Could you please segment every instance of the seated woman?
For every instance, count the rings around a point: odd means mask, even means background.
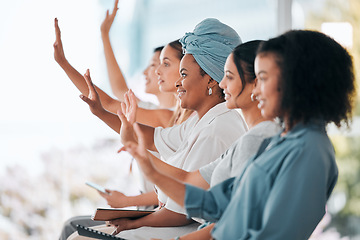
[[[141,124],[141,128],[146,138],[147,149],[159,152],[162,158],[170,164],[188,171],[193,171],[213,161],[223,152],[240,136],[246,132],[247,126],[236,110],[230,110],[226,108],[222,91],[218,85],[224,73],[224,65],[227,57],[230,53],[240,42],[238,34],[228,26],[215,19],[205,19],[195,27],[194,31],[185,35],[181,41],[186,52],[180,63],[180,73],[182,77],[177,82],[178,94],[182,108],[194,110],[196,114],[180,125],[169,128],[154,128]],[[193,222],[184,216],[184,210],[178,206],[175,214],[166,208],[167,198],[162,202],[166,205],[156,212],[141,218],[141,221],[133,222],[134,226],[124,222],[122,230],[138,228],[144,226],[162,227],[171,226],[182,226]],[[119,115],[124,123],[120,122],[119,117],[101,109],[95,90],[93,87],[92,99],[86,100],[96,113],[99,118],[103,120],[114,129],[121,129],[120,134],[124,142],[129,136],[132,140],[133,133],[126,131],[133,127],[119,111]],[[128,115],[130,122],[135,120],[134,115]],[[87,82],[91,80],[86,77]]]
[[[258,80],[254,93],[259,101],[259,107],[264,118],[279,118],[284,128],[280,134],[263,141],[257,153],[249,159],[238,176],[227,180],[207,190],[183,183],[157,170],[149,159],[151,157],[145,150],[145,139],[139,127],[135,124],[139,144],[132,142],[125,143],[125,149],[133,155],[141,167],[144,174],[169,196],[179,204],[185,206],[188,217],[200,217],[216,223],[211,233],[212,239],[307,239],[325,214],[325,205],[336,183],[338,175],[333,146],[327,135],[325,125],[331,122],[340,127],[344,122],[347,126],[351,116],[355,92],[353,66],[351,57],[343,47],[327,36],[319,32],[298,30],[288,32],[278,37],[269,40],[260,46],[255,62],[255,70]]]
[[[227,179],[238,175],[246,162],[251,156],[255,154],[261,143],[264,139],[273,136],[281,130],[278,124],[262,117],[260,111],[257,106],[257,102],[252,92],[256,85],[257,80],[254,71],[254,62],[257,48],[262,41],[251,41],[238,45],[228,57],[225,66],[225,75],[219,86],[224,90],[227,108],[232,109],[237,108],[241,110],[250,130],[243,135],[223,154],[216,160],[202,167],[198,170],[190,172],[175,167],[153,156],[152,161],[158,170],[163,172],[181,181],[206,189],[219,183]],[[146,236],[154,238],[164,238],[163,233],[171,229],[142,227],[141,231],[134,232],[130,237],[128,233],[126,237],[130,239],[134,239]],[[205,236],[210,236],[210,231],[214,224],[206,224],[200,230],[190,234],[195,240]],[[122,226],[115,219],[111,224]],[[202,222],[200,218],[195,220]]]

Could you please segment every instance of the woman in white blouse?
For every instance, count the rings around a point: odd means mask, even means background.
[[[144,125],[139,125],[146,138],[146,146],[148,150],[158,151],[165,162],[188,171],[193,171],[215,160],[222,153],[237,139],[248,130],[245,122],[236,110],[229,110],[224,102],[224,96],[219,84],[224,74],[224,65],[227,57],[235,47],[241,43],[240,37],[234,30],[216,19],[206,19],[197,25],[192,33],[187,33],[181,40],[185,54],[180,63],[180,73],[181,77],[176,83],[180,103],[182,108],[194,110],[197,114],[179,125],[169,128],[154,128]],[[144,226],[160,227],[173,226],[182,226],[193,222],[185,217],[184,209],[171,202],[165,195],[160,198],[165,207],[151,214],[136,220],[124,219],[117,231],[138,228]],[[83,97],[90,107],[93,113],[115,130],[119,131],[123,141],[133,140],[132,123],[136,118],[130,108],[123,107],[123,111],[127,116],[118,110],[119,118],[103,109],[89,77],[85,76],[86,81],[90,84],[91,98]],[[189,230],[181,233],[185,235]],[[171,208],[167,209],[168,204]],[[192,227],[191,231],[196,230]],[[179,233],[175,232],[175,236]]]

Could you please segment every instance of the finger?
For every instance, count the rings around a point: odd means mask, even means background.
[[[122,123],[124,124],[128,123],[126,118],[122,111],[119,109],[118,108],[117,114]]]
[[[135,95],[131,89],[128,91],[130,91],[129,96],[130,94],[130,101],[132,106],[135,107],[137,106],[137,101]]]
[[[110,234],[112,235],[116,235],[120,232],[118,228],[117,228]]]
[[[120,148],[117,152],[118,153],[125,151],[126,151],[126,147],[124,146]]]
[[[129,95],[127,91],[124,95],[124,98],[126,106],[126,113],[130,112],[129,111],[130,105]]]
[[[118,10],[118,7],[117,6],[119,1],[117,0],[116,0],[114,4],[114,6],[112,14],[115,18],[116,11]]]
[[[89,105],[93,104],[92,103],[92,101],[87,97],[83,95],[78,96],[85,102]]]
[[[58,24],[58,20],[56,17],[54,20],[55,27],[56,41],[59,41],[61,38],[61,34],[60,29]]]
[[[91,79],[89,70],[88,68],[85,74],[84,73],[84,78],[87,84],[90,91],[94,91],[96,92],[94,85]]]
[[[125,112],[126,114],[126,104],[123,102],[121,102],[121,110],[123,114]]]

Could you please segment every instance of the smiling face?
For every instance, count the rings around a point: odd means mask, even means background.
[[[161,92],[176,92],[175,82],[179,79],[180,75],[179,74],[179,69],[180,59],[179,59],[177,50],[176,50],[169,45],[166,45],[161,52],[160,57],[160,64],[158,68],[156,69],[156,73],[158,77],[158,84]]]
[[[159,60],[160,55],[160,51],[156,51],[153,55],[148,66],[147,67],[144,71],[143,73],[145,77],[145,92],[151,94],[155,94],[159,93],[158,78],[157,73],[156,75],[155,71],[158,67],[160,63],[160,58]]]
[[[279,89],[279,86],[281,74],[280,69],[276,62],[276,56],[272,53],[262,53],[256,57],[255,62],[255,71],[258,81],[257,85],[253,92],[257,98],[259,102],[258,107],[261,111],[261,113],[264,118],[273,119],[277,117],[282,117],[280,109],[281,93]]]
[[[226,104],[227,108],[231,109],[238,108],[244,109],[252,104],[250,95],[254,87],[254,83],[247,83],[243,91],[241,92],[243,86],[240,77],[239,73],[233,59],[233,54],[230,54],[227,59],[225,65],[224,70],[225,74],[224,77],[220,83],[220,88],[222,88],[225,95]]]
[[[180,73],[181,77],[176,83],[178,95],[180,102],[182,108],[189,109],[197,111],[203,104],[205,102],[208,95],[208,83],[210,78],[206,73],[203,77],[200,72],[200,66],[196,62],[194,58],[191,54],[185,54],[180,63]]]

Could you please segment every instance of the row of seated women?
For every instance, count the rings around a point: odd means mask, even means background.
[[[173,94],[176,98],[177,108],[173,112],[169,107],[153,110],[138,107],[139,100],[130,89],[120,101],[114,100],[92,83],[89,71],[83,76],[74,69],[65,58],[58,23],[55,18],[56,41],[54,45],[55,59],[82,93],[81,99],[89,105],[91,112],[119,134],[123,145],[119,151],[128,151],[136,160],[144,176],[155,184],[156,191],[129,198],[116,191],[108,190],[109,195],[102,194],[112,207],[160,205],[155,212],[139,219],[117,219],[93,228],[128,239],[307,239],[325,214],[325,205],[336,183],[338,174],[333,147],[326,133],[326,125],[332,122],[339,126],[348,124],[351,116],[355,91],[352,58],[345,49],[328,36],[315,31],[293,30],[266,41],[256,40],[243,43],[235,30],[216,19],[208,18],[196,25],[193,32],[187,33],[180,39],[167,44],[153,60],[145,75],[157,75],[160,92]],[[117,5],[116,0],[113,12],[107,15],[102,27],[105,54],[108,66],[115,66],[119,77],[119,70],[112,52],[108,36],[109,29],[116,15]],[[75,232],[68,239],[83,239]],[[92,221],[85,217],[82,221]]]

